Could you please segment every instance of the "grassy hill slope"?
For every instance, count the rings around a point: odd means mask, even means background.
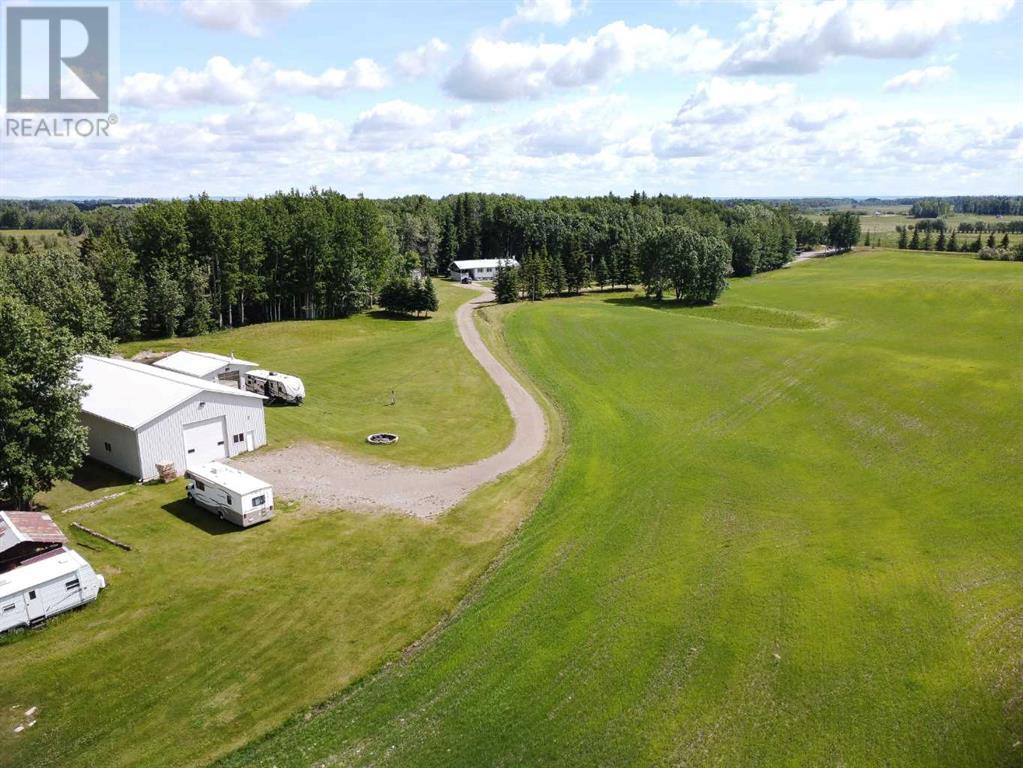
[[[602,294],[517,308],[504,328],[512,353],[566,412],[568,449],[562,470],[502,564],[459,618],[417,653],[222,762],[226,766],[688,765],[1019,766],[1023,733],[1023,487],[1020,394],[1023,383],[1023,269],[953,256],[883,252],[810,262],[773,274],[732,282],[720,308],[675,310]]]

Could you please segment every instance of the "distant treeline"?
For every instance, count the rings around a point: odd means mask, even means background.
[[[608,285],[633,285],[641,279],[641,247],[654,236],[676,227],[727,249],[725,272],[746,275],[783,266],[793,257],[797,246],[827,242],[828,229],[791,209],[754,203],[728,205],[707,199],[637,194],[628,197],[556,198],[540,201],[509,195],[461,194],[434,200],[423,195],[375,201],[315,189],[305,194],[295,191],[239,201],[216,201],[204,195],[187,200],[157,201],[134,207],[101,206],[86,212],[64,202],[29,209],[21,202],[3,204],[52,227],[65,215],[67,237],[48,241],[1,235],[0,280],[16,287],[26,300],[74,327],[76,335],[91,338],[107,335],[121,339],[200,334],[216,328],[279,320],[343,317],[376,303],[384,286],[420,274],[446,274],[451,260],[514,257],[527,266],[543,296],[577,292],[597,279]],[[85,295],[94,299],[102,317],[82,310]],[[684,300],[698,300],[683,290]]]
[[[984,197],[968,197],[924,198],[913,201],[910,210],[910,215],[919,218],[937,218],[955,213],[960,214],[1001,215],[1023,215],[1023,197],[1015,196],[988,196]]]
[[[960,222],[954,226],[959,233],[981,233],[985,232],[1006,233],[1023,233],[1023,219],[1019,220]],[[907,226],[911,229],[918,229],[922,231],[948,231],[953,227],[944,219],[938,218],[936,219],[923,219]]]

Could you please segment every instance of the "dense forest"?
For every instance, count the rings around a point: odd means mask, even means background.
[[[417,295],[414,281],[425,275],[446,274],[450,262],[461,259],[516,258],[523,266],[515,280],[515,297],[533,299],[575,293],[593,284],[603,287],[643,285],[651,296],[665,294],[655,254],[674,254],[672,292],[680,301],[713,301],[726,275],[747,276],[784,266],[799,249],[824,244],[846,249],[860,241],[855,213],[835,213],[827,223],[803,214],[791,202],[728,201],[648,194],[534,200],[512,195],[466,193],[435,199],[420,195],[375,201],[314,188],[239,200],[215,200],[204,194],[182,201],[0,201],[0,228],[23,230],[0,236],[0,289],[39,309],[88,348],[102,351],[111,341],[198,334],[255,322],[343,317],[396,297]],[[903,231],[904,247],[931,248],[931,233],[944,234],[944,215],[953,210],[1017,211],[1023,198],[989,197],[913,199],[917,227]],[[1015,231],[1020,221],[959,223],[960,234]],[[934,248],[978,250],[988,240],[935,237]],[[699,276],[693,269],[716,270],[721,263],[722,274]],[[410,299],[396,303],[417,312],[420,305]],[[29,238],[32,228],[58,231]],[[674,247],[686,242],[686,254]]]
[[[104,339],[132,339],[201,334],[219,328],[282,320],[344,317],[378,303],[382,292],[393,298],[396,284],[420,275],[446,273],[451,260],[514,257],[524,265],[523,295],[533,299],[576,292],[596,281],[603,285],[632,285],[642,281],[643,254],[666,230],[699,237],[686,241],[725,255],[722,272],[706,284],[723,283],[724,274],[749,275],[783,266],[794,256],[798,242],[819,243],[827,238],[827,229],[787,208],[754,203],[728,205],[707,199],[636,194],[630,197],[556,198],[540,201],[509,195],[461,194],[438,199],[416,196],[377,201],[316,189],[228,201],[199,197],[83,209],[65,201],[44,205],[7,202],[0,205],[0,221],[45,224],[63,234],[30,238],[23,232],[0,237],[0,288],[18,295],[96,350]],[[687,289],[677,296],[696,301]]]

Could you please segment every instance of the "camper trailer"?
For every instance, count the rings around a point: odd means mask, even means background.
[[[245,378],[245,385],[247,390],[264,396],[271,402],[278,401],[300,405],[305,397],[305,389],[302,380],[298,377],[267,370],[249,370]]]
[[[190,500],[216,514],[221,518],[242,527],[248,527],[272,519],[274,510],[272,486],[263,481],[237,469],[217,462],[210,462],[191,469],[185,474],[189,478],[187,493]]]
[[[103,576],[95,573],[90,565],[75,551],[61,547],[25,561],[13,569],[0,574],[0,633],[16,628],[33,626],[45,622],[48,618],[73,609],[95,600],[106,584]]]

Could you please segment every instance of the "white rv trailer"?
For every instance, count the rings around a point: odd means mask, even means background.
[[[76,551],[61,547],[28,560],[13,569],[0,574],[0,633],[18,627],[35,626],[49,618],[95,600],[106,584],[102,575],[95,573],[91,566]]]
[[[280,401],[301,405],[305,397],[305,389],[302,380],[298,377],[273,371],[259,369],[248,371],[245,378],[245,386],[248,391],[262,395],[271,402]]]
[[[271,485],[236,468],[216,462],[210,462],[188,470],[187,494],[190,500],[216,514],[221,518],[242,527],[246,527],[270,520],[273,516],[273,493]]]

